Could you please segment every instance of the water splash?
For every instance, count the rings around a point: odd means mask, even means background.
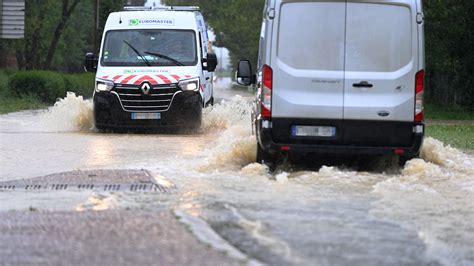
[[[241,173],[245,174],[246,175],[255,176],[255,175],[259,176],[264,176],[269,175],[269,168],[266,166],[262,164],[258,163],[252,163],[242,168]]]
[[[203,114],[203,120],[202,129],[207,132],[211,131],[220,130],[226,130],[233,126],[239,125],[241,126],[248,127],[249,129],[251,112],[251,104],[247,100],[240,96],[235,96],[229,101],[224,101],[209,108],[204,109]]]
[[[425,161],[433,163],[437,165],[446,167],[450,169],[455,169],[456,171],[465,172],[474,175],[474,163],[471,156],[465,153],[460,150],[445,144],[438,140],[429,137],[424,140],[424,144],[422,149],[421,156]]]
[[[275,179],[278,183],[283,184],[288,182],[289,173],[285,172],[282,172],[280,173],[276,175],[275,174]]]
[[[64,132],[73,131],[89,131],[94,127],[93,116],[93,103],[89,100],[84,100],[83,96],[78,96],[74,93],[68,92],[65,98],[60,99],[44,113],[39,117],[39,126],[41,130],[46,131]]]
[[[372,193],[379,196],[379,201],[374,204],[373,215],[396,221],[404,226],[417,229],[421,240],[426,244],[425,256],[435,259],[443,264],[450,265],[463,265],[474,260],[472,249],[474,245],[474,199],[474,191],[472,187],[474,183],[474,158],[457,149],[445,145],[441,142],[432,138],[426,138],[423,147],[421,155],[422,159],[413,159],[406,164],[400,175],[384,179],[374,185]]]
[[[220,131],[218,138],[208,153],[207,164],[201,166],[199,170],[204,171],[219,169],[222,170],[239,170],[243,167],[256,161],[256,140],[251,131],[251,104],[246,100],[239,96],[235,96],[231,101],[221,103],[209,108],[204,112],[203,125],[203,131],[212,132]]]

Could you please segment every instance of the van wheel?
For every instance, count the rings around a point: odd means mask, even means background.
[[[105,126],[97,125],[98,124],[94,125],[97,131],[101,132],[105,132],[109,129]]]
[[[256,159],[257,163],[263,164],[267,165],[270,169],[271,171],[276,165],[276,158],[277,158],[276,154],[271,154],[262,149],[258,143],[257,144],[257,152]]]
[[[110,131],[111,128],[109,126],[105,126],[109,124],[110,124],[109,121],[104,114],[104,112],[96,108],[94,108],[94,127],[100,132],[105,132]]]
[[[188,126],[185,128],[192,131],[197,130],[201,127],[202,121],[202,114],[203,108],[201,104],[200,104],[196,107],[195,112],[196,113],[192,116],[190,121],[189,122]]]
[[[370,171],[378,172],[383,173],[383,172],[391,174],[396,174],[399,169],[400,156],[393,154],[383,154],[385,155],[381,155],[373,156],[372,158],[370,168],[369,166]]]

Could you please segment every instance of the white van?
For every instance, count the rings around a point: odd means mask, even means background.
[[[257,93],[254,120],[258,142],[257,161],[273,161],[280,153],[367,154],[395,154],[405,160],[418,156],[424,135],[423,93],[424,87],[424,33],[422,0],[336,0],[316,1],[289,0],[266,0],[261,34],[259,57],[256,75],[252,73],[250,61],[240,61],[237,72],[238,81],[243,85],[257,84]]]
[[[167,7],[163,8],[135,7],[126,7],[124,11],[110,14],[105,25],[99,57],[91,53],[86,55],[85,67],[87,71],[97,71],[95,91],[93,96],[95,124],[98,129],[133,127],[185,127],[194,128],[200,126],[203,107],[213,103],[213,93],[212,74],[217,64],[216,56],[211,52],[205,23],[198,7]]]

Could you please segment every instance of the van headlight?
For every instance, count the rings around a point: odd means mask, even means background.
[[[95,89],[96,92],[103,92],[112,90],[114,87],[114,83],[112,81],[104,80],[96,80],[96,84]]]
[[[184,91],[198,91],[200,86],[200,79],[198,78],[193,78],[191,79],[183,80],[178,83],[178,86]]]

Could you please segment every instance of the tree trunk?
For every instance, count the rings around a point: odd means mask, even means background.
[[[20,70],[24,70],[25,68],[25,63],[23,51],[21,49],[17,49],[16,52],[16,56],[18,68]]]
[[[81,0],[74,0],[70,7],[69,4],[69,0],[63,0],[62,13],[61,18],[54,32],[53,37],[49,46],[45,62],[43,66],[43,69],[50,69],[55,52],[62,34],[69,19],[74,10]]]
[[[39,45],[41,41],[41,30],[43,30],[44,18],[47,13],[45,9],[47,3],[40,6],[41,11],[37,19],[37,24],[35,29],[32,34],[31,38],[25,38],[24,49],[23,51],[17,51],[17,60],[18,58],[18,54],[22,55],[22,66],[28,70],[37,69],[41,66],[39,53],[41,52],[39,49]],[[25,59],[25,54],[28,58],[28,60]],[[17,63],[20,65],[20,62]]]

